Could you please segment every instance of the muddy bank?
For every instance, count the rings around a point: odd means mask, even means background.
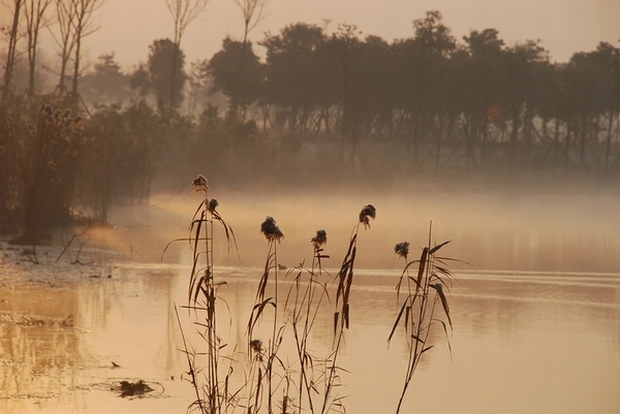
[[[16,286],[44,286],[52,288],[67,287],[79,280],[86,279],[111,278],[115,267],[107,265],[105,261],[101,259],[101,252],[95,249],[81,249],[73,248],[65,250],[64,246],[54,245],[40,245],[34,246],[12,245],[6,240],[0,240],[0,287],[4,289]]]

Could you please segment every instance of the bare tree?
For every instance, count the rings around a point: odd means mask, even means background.
[[[11,78],[12,78],[16,54],[16,46],[19,35],[20,13],[25,0],[14,0],[12,6],[11,10],[13,17],[11,25],[7,30],[8,39],[7,56],[6,54],[5,69],[3,79],[2,97],[3,101],[8,95],[10,91]]]
[[[52,0],[26,0],[24,6],[24,12],[26,20],[26,28],[27,48],[29,75],[28,92],[29,96],[33,96],[35,91],[35,83],[36,57],[38,42],[40,28],[47,23],[44,17],[47,8],[52,2]]]
[[[80,67],[82,39],[98,29],[99,28],[92,25],[93,14],[102,4],[102,0],[55,0],[56,4],[56,17],[58,25],[58,36],[54,36],[56,41],[60,48],[60,53],[61,62],[59,83],[57,89],[62,93],[66,92],[65,80],[67,76],[67,67],[72,57],[74,65],[73,70],[72,89],[72,93],[77,93],[78,79]]]
[[[75,18],[75,10],[73,7],[73,0],[55,0],[56,8],[56,18],[58,26],[58,37],[52,32],[53,36],[60,48],[59,54],[61,59],[60,66],[59,83],[57,88],[60,93],[66,92],[65,81],[67,66],[70,59],[75,42],[74,43],[73,21]]]
[[[102,4],[102,0],[71,0],[75,8],[75,17],[73,26],[75,43],[74,58],[74,64],[72,88],[72,94],[77,94],[78,82],[81,57],[82,40],[87,36],[99,29],[99,26],[93,26],[93,13],[100,8]]]
[[[173,41],[176,47],[173,59],[173,68],[172,73],[173,75],[171,83],[169,109],[171,111],[174,105],[175,97],[176,70],[179,60],[179,53],[181,41],[185,31],[191,22],[195,20],[203,11],[206,7],[209,0],[166,0],[166,4],[172,16],[174,24],[174,36]]]
[[[244,22],[244,30],[238,76],[240,81],[243,77],[243,73],[245,64],[245,58],[248,39],[248,35],[265,16],[264,14],[265,8],[268,4],[268,0],[232,0],[238,6],[241,11]],[[237,110],[238,102],[234,101],[231,104],[231,109],[235,114]]]
[[[176,45],[180,45],[184,33],[188,25],[199,16],[206,7],[208,3],[208,0],[166,0],[166,4],[173,18],[174,24],[174,38],[173,40]]]
[[[233,0],[234,2],[239,8],[241,10],[244,22],[244,30],[243,43],[246,44],[248,35],[265,16],[265,8],[268,4],[268,0]]]

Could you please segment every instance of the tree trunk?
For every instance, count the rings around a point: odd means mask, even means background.
[[[609,114],[609,120],[607,134],[605,151],[604,168],[604,173],[606,174],[608,173],[609,165],[610,150],[612,137],[613,119],[614,115],[612,111],[610,111]]]
[[[16,52],[16,47],[18,31],[20,11],[24,0],[15,0],[15,6],[11,28],[9,35],[8,48],[6,58],[4,78],[4,83],[2,93],[2,99],[5,100],[10,92],[10,86],[15,58]]]
[[[569,157],[569,153],[571,137],[572,129],[571,122],[567,120],[567,130],[565,139],[564,152],[564,165],[566,169],[568,169],[570,162]]]
[[[178,58],[180,46],[180,43],[175,43],[175,47],[173,55],[172,69],[170,90],[168,110],[168,118],[172,115],[173,110],[175,106],[176,78],[176,71],[178,63]]]
[[[581,133],[580,146],[579,159],[580,157],[580,167],[585,167],[587,163],[586,156],[586,152],[587,130],[587,115],[584,113],[582,117]]]
[[[555,129],[553,141],[553,166],[554,170],[557,167],[560,156],[560,144],[559,140],[560,128],[560,121],[558,117],[556,117],[555,120]]]
[[[76,39],[75,50],[74,71],[73,75],[72,88],[72,94],[77,96],[78,86],[79,69],[80,63],[81,36],[79,34]]]
[[[512,116],[512,127],[510,135],[509,144],[509,161],[512,166],[516,165],[518,156],[518,137],[519,131],[521,124],[520,114],[518,110],[515,110]]]

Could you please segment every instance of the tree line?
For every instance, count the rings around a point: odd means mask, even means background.
[[[81,215],[105,222],[109,206],[116,201],[148,198],[155,177],[193,177],[197,170],[223,182],[240,183],[266,176],[287,180],[333,180],[334,174],[390,177],[409,171],[467,170],[480,171],[589,171],[607,176],[620,172],[620,49],[602,41],[594,51],[575,53],[567,63],[552,63],[541,42],[525,41],[508,47],[495,29],[473,30],[461,40],[455,39],[439,11],[430,11],[413,22],[413,36],[388,42],[376,35],[365,36],[353,25],[340,24],[334,29],[303,23],[290,24],[275,34],[268,33],[256,44],[265,50],[260,57],[247,35],[262,15],[263,0],[235,0],[244,13],[244,39],[224,38],[221,49],[210,58],[187,65],[180,43],[185,29],[207,4],[197,0],[166,0],[175,24],[174,38],[153,40],[147,60],[126,73],[109,53],[101,56],[89,70],[84,70],[82,39],[94,30],[92,17],[101,0],[15,0],[13,25],[3,30],[7,39],[0,111],[0,215],[35,239],[47,238],[51,228]],[[44,26],[44,7],[55,6],[59,55],[58,83],[47,93],[36,85],[37,31]],[[17,79],[15,68],[27,61],[28,78]],[[27,42],[18,43],[18,22],[25,22]],[[19,44],[25,45],[27,60],[17,52]],[[71,23],[61,28],[64,17]]]
[[[357,158],[363,141],[400,143],[411,164],[460,165],[475,169],[501,167],[546,169],[555,168],[609,170],[618,168],[620,160],[618,149],[618,115],[620,108],[620,49],[602,41],[594,51],[575,53],[567,63],[553,63],[539,42],[527,41],[511,46],[506,46],[495,29],[473,30],[458,43],[436,10],[413,22],[414,36],[389,43],[376,36],[361,37],[355,26],[343,25],[329,35],[320,27],[301,23],[288,26],[276,35],[268,34],[260,44],[267,50],[264,63],[248,47],[243,74],[238,65],[241,45],[229,39],[224,41],[223,49],[203,64],[203,71],[212,78],[214,90],[219,90],[244,109],[254,106],[260,109],[260,124],[276,131],[293,131],[296,136],[330,136],[338,140],[343,151]]]
[[[186,71],[183,52],[169,39],[155,40],[151,46],[148,62],[126,76],[132,89],[161,106],[174,107],[187,116],[204,114],[215,101],[222,119],[237,122],[259,131],[265,144],[288,148],[319,147],[323,142],[339,158],[358,164],[369,156],[363,147],[377,145],[393,149],[408,166],[457,167],[478,170],[501,168],[517,169],[592,170],[606,174],[620,170],[620,151],[618,145],[620,98],[620,48],[602,41],[594,51],[576,53],[565,63],[551,63],[548,53],[538,41],[526,41],[507,47],[496,29],[472,30],[460,42],[453,36],[438,11],[431,11],[413,22],[413,37],[388,42],[374,35],[364,37],[353,25],[340,25],[331,33],[324,27],[302,23],[291,24],[276,34],[267,33],[259,44],[264,50],[264,58],[259,57],[247,36],[242,40],[224,39],[221,50],[208,59],[194,63]],[[180,65],[174,67],[169,64],[176,59]],[[174,94],[170,92],[171,84],[175,84]]]

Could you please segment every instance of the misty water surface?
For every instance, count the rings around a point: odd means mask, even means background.
[[[468,263],[453,263],[458,282],[450,289],[454,330],[451,355],[441,337],[421,365],[405,403],[405,410],[429,413],[581,413],[585,412],[612,413],[620,411],[617,386],[620,382],[620,258],[619,220],[614,212],[620,197],[612,195],[600,196],[498,193],[483,191],[456,192],[451,189],[419,189],[397,196],[384,194],[369,188],[367,192],[335,195],[278,192],[217,194],[221,213],[236,231],[240,258],[223,243],[216,249],[216,274],[229,283],[222,292],[231,307],[232,318],[242,328],[228,333],[232,338],[241,338],[267,247],[257,229],[267,214],[274,217],[286,236],[279,248],[280,263],[291,266],[312,258],[310,239],[319,228],[328,233],[327,253],[333,257],[327,267],[338,267],[361,206],[371,202],[377,209],[377,219],[360,235],[358,267],[352,301],[352,325],[340,363],[351,372],[343,378],[348,413],[381,413],[394,411],[406,363],[405,349],[394,342],[388,351],[386,339],[397,311],[393,288],[403,264],[393,253],[394,244],[407,239],[413,247],[426,244],[431,220],[434,241],[453,240],[441,252]],[[179,334],[172,307],[185,300],[189,255],[187,243],[174,244],[159,263],[159,256],[168,239],[184,235],[198,200],[179,196],[155,197],[149,206],[127,206],[116,210],[111,220],[116,226],[95,231],[93,245],[126,253],[124,257],[102,252],[113,264],[110,279],[82,281],[71,289],[13,291],[2,307],[53,317],[74,316],[74,329],[2,325],[2,412],[99,413],[183,412],[193,399],[190,385],[179,380],[185,369],[179,347]],[[130,400],[120,398],[109,391],[110,383],[123,379],[143,379],[161,385],[150,398]],[[318,344],[331,336],[331,321],[326,321],[315,333]]]

